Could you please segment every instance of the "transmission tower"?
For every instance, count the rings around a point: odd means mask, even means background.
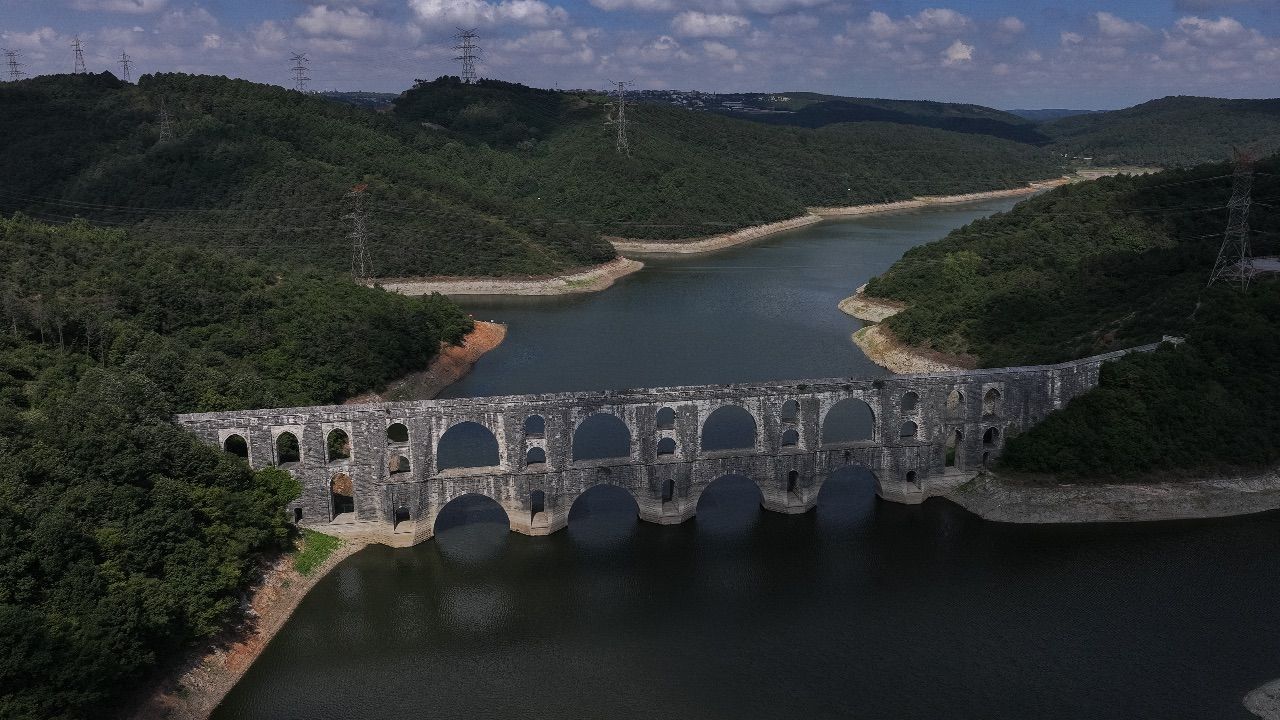
[[[309,62],[305,53],[295,53],[290,57],[294,64],[291,69],[293,74],[294,85],[294,89],[299,92],[305,92],[307,88],[307,84],[311,79],[307,74],[309,70],[307,63]]]
[[[352,220],[352,231],[349,236],[352,241],[352,261],[351,270],[353,280],[359,284],[368,284],[373,272],[367,246],[367,222],[364,204],[364,199],[368,184],[363,182],[353,187],[348,196],[353,199],[353,211],[343,218]]]
[[[630,149],[627,129],[628,125],[628,119],[626,115],[626,98],[627,88],[632,82],[626,81],[611,83],[615,86],[610,94],[614,99],[612,112],[608,122],[614,125],[616,129],[616,150],[620,155],[630,156]]]
[[[122,78],[125,83],[131,82],[131,75],[132,61],[126,52],[122,52],[121,58],[118,62],[122,70]]]
[[[162,143],[172,140],[174,136],[173,131],[171,118],[167,110],[164,98],[161,98],[160,102],[159,123],[159,138],[158,142]]]
[[[1254,159],[1249,153],[1237,151],[1234,158],[1233,193],[1228,205],[1229,217],[1227,229],[1208,284],[1210,287],[1219,280],[1238,282],[1240,290],[1246,290],[1252,277],[1252,265],[1250,249],[1248,216],[1250,211]]]
[[[5,49],[4,53],[6,57],[9,77],[10,81],[17,81],[22,79],[24,75],[22,68],[25,64],[18,62],[19,54],[17,51]]]
[[[75,61],[73,74],[87,74],[87,68],[84,57],[83,48],[80,38],[77,35],[73,40],[71,46],[74,51]]]
[[[478,78],[476,67],[482,51],[476,43],[479,37],[476,29],[468,29],[458,28],[458,33],[452,37],[459,42],[452,48],[460,53],[454,59],[461,63],[461,78],[464,84],[474,84]]]

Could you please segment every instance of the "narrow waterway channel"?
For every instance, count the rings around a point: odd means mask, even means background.
[[[985,522],[942,500],[911,508],[877,501],[871,476],[850,468],[828,482],[813,513],[790,517],[761,511],[754,486],[744,478],[723,478],[706,491],[693,522],[665,527],[639,522],[630,496],[614,487],[596,488],[574,505],[568,530],[542,539],[510,534],[502,510],[488,501],[454,502],[441,515],[435,540],[405,551],[372,546],[350,558],[320,582],[215,715],[219,720],[307,718],[620,718],[1105,719],[1249,718],[1240,698],[1280,671],[1280,514],[1211,522],[1079,527],[1013,527]],[[1003,202],[823,224],[710,257],[658,262],[603,294],[580,298],[497,300],[467,303],[477,317],[510,323],[509,339],[446,395],[459,396],[881,374],[848,339],[859,323],[836,310],[836,303],[911,247],[1013,202]]]

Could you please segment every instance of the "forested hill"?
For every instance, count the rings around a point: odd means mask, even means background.
[[[218,632],[237,617],[241,598],[263,554],[286,548],[291,539],[282,508],[301,490],[290,474],[274,468],[254,473],[243,460],[204,443],[171,421],[176,412],[331,403],[425,366],[441,340],[456,341],[472,326],[469,319],[444,298],[409,298],[356,285],[336,274],[280,271],[220,253],[136,239],[124,232],[80,225],[50,226],[19,218],[0,222],[0,307],[4,313],[0,347],[0,662],[0,718],[17,720],[117,718],[117,705],[189,643]]]
[[[604,98],[543,91],[490,81],[466,87],[451,77],[419,85],[398,99],[395,113],[380,113],[274,87],[218,77],[169,74],[143,76],[134,87],[105,74],[42,77],[0,85],[0,133],[23,141],[0,144],[0,166],[8,180],[0,192],[0,211],[22,210],[54,222],[81,215],[99,223],[136,227],[145,237],[237,250],[268,260],[340,270],[350,265],[347,191],[366,182],[374,270],[377,275],[543,274],[608,260],[614,252],[602,235],[685,238],[800,215],[807,205],[876,202],[910,197],[1011,187],[1063,172],[1049,152],[984,136],[878,123],[833,126],[819,130],[775,128],[674,108],[632,107],[631,158],[617,155]],[[172,119],[173,140],[159,141],[161,101]]]
[[[808,93],[786,93],[779,96],[727,96],[731,98],[742,97],[745,107],[772,110],[765,113],[724,109],[723,105],[715,110],[729,116],[769,124],[816,128],[839,123],[862,122],[885,122],[984,135],[1037,145],[1047,144],[1049,139],[1036,128],[1034,122],[1014,114],[977,105],[926,101],[849,98]]]
[[[611,112],[606,98],[540,90],[490,80],[468,87],[453,78],[442,78],[407,91],[396,103],[396,115],[411,122],[437,128],[469,143],[470,152],[458,152],[455,171],[482,178],[491,192],[534,204],[542,214],[581,220],[609,235],[672,238],[696,236],[800,215],[806,206],[856,204],[899,200],[922,194],[948,194],[1023,186],[1027,180],[1060,176],[1065,168],[1050,154],[1030,146],[996,138],[881,122],[835,124],[818,130],[769,126],[661,105],[639,104],[627,108],[631,157],[620,157],[615,150],[614,127],[606,124]]]
[[[366,183],[374,270],[381,275],[446,274],[541,274],[610,259],[614,250],[593,231],[571,223],[546,224],[527,208],[476,184],[474,174],[456,172],[470,151],[382,114],[275,87],[219,77],[174,74],[144,75],[134,87],[105,74],[46,76],[0,85],[0,134],[22,141],[0,143],[0,166],[7,180],[0,190],[0,211],[22,210],[56,222],[80,215],[101,223],[136,227],[143,236],[244,252],[294,267],[349,268],[351,202],[345,195],[358,183]],[[161,102],[172,119],[173,140],[159,141]]]
[[[1091,157],[1094,165],[1153,165],[1163,167],[1183,167],[1223,160],[1231,156],[1233,148],[1246,148],[1262,156],[1280,150],[1280,99],[1240,100],[1182,96],[1159,99],[1121,110],[1072,116],[1044,123],[1039,130],[1053,139],[1050,148],[1075,157]]]
[[[1187,337],[1187,344],[1106,366],[1102,385],[1009,446],[1007,461],[1011,468],[1098,478],[1147,472],[1194,473],[1206,468],[1261,466],[1280,458],[1280,278],[1261,276],[1246,295],[1224,283],[1205,289],[1227,222],[1225,205],[1231,193],[1231,167],[1221,164],[1140,177],[1121,176],[1065,186],[1019,204],[1014,209],[956,230],[945,239],[911,250],[886,273],[868,284],[868,294],[907,302],[907,309],[884,324],[909,344],[974,355],[984,367],[1045,363],[1158,341],[1165,335]],[[1254,188],[1252,248],[1256,255],[1280,254],[1280,161],[1273,157],[1259,165]]]

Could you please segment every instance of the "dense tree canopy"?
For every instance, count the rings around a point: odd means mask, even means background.
[[[1222,238],[1231,183],[1229,166],[1218,164],[1142,177],[1123,176],[1064,187],[1019,204],[1012,211],[973,223],[941,240],[913,250],[868,287],[868,294],[908,302],[908,308],[885,323],[908,343],[976,357],[984,366],[1048,363],[1161,340],[1164,335],[1185,336],[1186,344],[1114,363],[1104,369],[1101,385],[1026,434],[1011,440],[1004,460],[1008,468],[1096,479],[1118,475],[1190,473],[1210,468],[1259,466],[1280,458],[1280,281],[1262,277],[1245,296],[1224,283],[1205,289]],[[1259,165],[1255,182],[1251,245],[1258,256],[1280,252],[1280,217],[1272,205],[1280,195],[1280,162],[1273,158]]]
[[[341,270],[349,265],[350,188],[366,182],[373,268],[379,276],[547,274],[612,258],[615,252],[601,235],[674,238],[698,236],[801,214],[807,205],[859,203],[1008,187],[1061,173],[1061,164],[1045,151],[996,138],[882,123],[834,125],[820,130],[768,127],[709,114],[648,105],[632,107],[632,157],[617,155],[601,97],[555,92],[490,81],[465,86],[452,77],[420,84],[397,99],[395,113],[381,113],[279,88],[224,78],[175,74],[145,75],[135,87],[104,75],[49,76],[0,85],[0,132],[24,142],[0,144],[0,163],[8,181],[0,191],[0,210],[20,210],[55,222],[79,215],[97,223],[134,226],[143,237],[236,249],[268,261]],[[174,140],[158,142],[161,102],[173,120]]]
[[[444,340],[458,341],[471,321],[443,297],[409,298],[355,285],[341,276],[309,271],[279,271],[210,251],[136,238],[80,223],[54,227],[19,218],[0,221],[0,297],[5,319],[0,338],[0,689],[0,718],[104,718],[139,679],[185,644],[219,630],[238,611],[240,596],[262,553],[280,548],[289,537],[282,507],[300,491],[290,474],[274,469],[253,473],[241,459],[205,445],[171,421],[176,412],[332,402],[424,365]]]
[[[1247,148],[1263,155],[1280,150],[1280,99],[1245,100],[1178,96],[1155,100],[1122,110],[1076,115],[1047,122],[1038,127],[1053,140],[1049,148],[1077,157],[1090,157],[1095,165],[1131,164],[1166,167],[1183,167],[1223,161],[1230,156],[1234,148]]]
[[[606,98],[533,89],[489,80],[469,87],[452,78],[442,78],[407,91],[395,104],[398,117],[451,131],[470,151],[454,153],[453,173],[475,177],[492,194],[521,200],[538,216],[561,222],[576,220],[611,236],[662,238],[694,237],[799,215],[809,206],[884,202],[931,194],[950,194],[1023,186],[1028,180],[1059,176],[1064,167],[1048,153],[1028,145],[990,137],[887,122],[843,123],[818,129],[775,127],[667,106],[644,103],[629,107],[631,157],[618,156],[613,139],[612,110]],[[477,141],[497,143],[494,148],[474,146]]]

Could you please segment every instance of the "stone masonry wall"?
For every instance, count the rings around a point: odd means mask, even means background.
[[[897,376],[877,380],[835,379],[459,399],[179,415],[178,422],[221,448],[233,434],[245,439],[255,469],[277,464],[277,439],[290,432],[299,440],[300,461],[283,465],[299,479],[305,491],[288,511],[306,525],[357,524],[362,533],[414,542],[433,536],[436,516],[447,503],[465,494],[478,493],[494,499],[507,511],[513,531],[544,535],[565,527],[573,500],[597,484],[617,485],[633,495],[643,520],[675,524],[694,516],[700,495],[715,479],[735,473],[756,482],[766,509],[801,513],[813,507],[826,477],[843,467],[864,466],[875,475],[882,498],[905,503],[921,502],[940,486],[964,481],[998,457],[1008,436],[1024,431],[1097,384],[1102,364],[1130,352],[1154,350],[1153,345],[1055,365]],[[498,441],[499,461],[495,467],[437,470],[436,451],[445,432],[464,421],[486,427]],[[572,455],[574,432],[587,417],[605,412],[622,420],[630,434],[629,456],[576,462]],[[741,407],[756,420],[754,448],[709,452],[700,449],[702,424],[719,406]],[[822,426],[829,410],[848,398],[865,402],[874,414],[874,436],[857,442],[822,443]],[[352,478],[355,513],[336,515],[330,484],[339,473]],[[341,429],[350,440],[350,458],[330,460],[325,442],[332,431]],[[659,428],[656,414],[665,407],[675,410],[674,428]],[[544,432],[525,434],[525,422],[532,414],[545,418]],[[387,430],[398,422],[408,428],[408,442],[395,442]],[[526,465],[527,452],[536,446],[546,452],[546,463]],[[675,453],[659,455],[658,444],[664,437],[675,440]],[[960,432],[952,464],[947,464],[948,440]],[[783,415],[784,404],[794,400],[799,406],[794,419]],[[799,434],[795,445],[782,444],[788,429]],[[913,436],[900,432],[907,420],[918,425]],[[543,493],[542,511],[534,512],[534,493]],[[400,457],[408,461],[408,471],[392,472]]]

